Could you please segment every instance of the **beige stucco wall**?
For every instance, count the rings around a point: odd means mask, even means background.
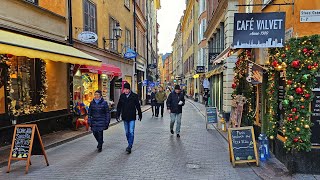
[[[47,10],[42,9],[36,6],[26,2],[19,0],[0,0],[0,26],[2,26],[10,28],[14,28],[18,30],[25,31],[30,33],[39,35],[63,41],[65,40],[66,28],[66,21],[65,17],[55,14]]]

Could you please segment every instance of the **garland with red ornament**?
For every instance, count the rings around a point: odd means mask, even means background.
[[[276,125],[277,121],[277,118],[274,113],[277,107],[277,106],[273,100],[269,105],[269,124],[269,136],[272,140],[278,130],[282,131],[285,138],[284,146],[288,151],[292,150],[299,151],[311,151],[311,144],[310,140],[311,136],[311,132],[310,128],[312,125],[310,118],[311,112],[308,108],[314,96],[312,90],[316,84],[315,76],[318,72],[320,59],[320,35],[313,35],[313,36],[298,38],[294,38],[289,41],[284,48],[277,49],[270,51],[271,59],[270,57],[271,71],[271,75],[273,70],[284,70],[286,73],[286,88],[285,99],[283,100],[283,104],[285,111],[284,123],[280,130]],[[269,85],[269,90],[277,88],[275,84],[271,82]],[[275,100],[275,93],[269,94],[269,99]]]
[[[249,125],[253,125],[254,119],[254,111],[252,107],[253,102],[252,101],[252,97],[254,97],[254,90],[253,85],[246,80],[246,76],[248,72],[248,61],[246,60],[251,60],[252,56],[251,50],[247,49],[243,51],[238,55],[238,59],[234,68],[234,73],[235,73],[233,82],[232,87],[234,90],[232,94],[232,98],[235,99],[238,95],[242,95],[246,98],[246,102],[244,106],[243,114],[242,119],[242,125],[249,126]]]

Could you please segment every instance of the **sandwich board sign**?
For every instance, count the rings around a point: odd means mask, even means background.
[[[22,160],[26,161],[26,170],[25,172],[27,175],[29,167],[31,165],[31,161],[30,159],[32,155],[43,155],[45,159],[47,166],[49,166],[48,160],[47,157],[42,141],[38,128],[36,124],[29,124],[27,125],[16,125],[14,131],[10,153],[9,157],[7,174],[8,173],[10,172],[10,167],[12,159],[13,160],[18,160],[18,161]]]
[[[234,168],[236,164],[251,162],[255,162],[258,167],[259,165],[259,158],[255,139],[253,127],[251,126],[247,126],[249,127],[229,128],[228,131],[228,141],[229,145],[230,163],[231,161]]]

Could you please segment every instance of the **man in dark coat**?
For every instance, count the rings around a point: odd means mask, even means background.
[[[171,119],[170,126],[170,130],[171,134],[175,134],[174,133],[173,129],[175,121],[177,121],[176,129],[177,137],[180,138],[181,116],[182,118],[182,106],[184,106],[185,102],[184,96],[182,92],[181,94],[181,90],[179,85],[177,85],[176,84],[175,89],[172,93],[171,92],[167,100],[167,109],[169,110]]]
[[[102,97],[102,92],[99,90],[97,90],[94,95],[95,96],[93,100],[91,102],[89,107],[88,116],[88,122],[91,127],[92,132],[98,143],[98,152],[102,152],[103,136],[103,130],[104,130],[108,129],[110,121],[110,116],[108,104]]]
[[[151,101],[152,115],[153,116],[154,116],[156,109],[157,104],[156,95],[156,89],[154,89],[156,88],[152,89],[152,92],[150,97]]]
[[[134,135],[135,123],[137,112],[138,111],[139,120],[141,121],[142,117],[142,113],[141,108],[137,94],[132,92],[130,89],[130,84],[125,82],[124,87],[124,92],[120,97],[117,107],[117,119],[119,119],[121,113],[121,116],[124,123],[124,126],[128,143],[128,147],[126,149],[127,153],[130,155],[134,140]]]

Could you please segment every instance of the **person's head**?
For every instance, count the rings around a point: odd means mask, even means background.
[[[163,91],[163,87],[161,85],[159,88],[160,93],[161,92]]]
[[[100,90],[96,90],[98,91],[95,91],[94,95],[94,99],[98,100],[101,99],[102,95],[102,91]]]
[[[130,88],[131,90],[130,85],[129,83],[125,83],[124,86],[124,92],[127,96],[130,92]]]
[[[180,86],[178,85],[176,85],[175,88],[174,88],[176,93],[180,93],[181,91]]]

